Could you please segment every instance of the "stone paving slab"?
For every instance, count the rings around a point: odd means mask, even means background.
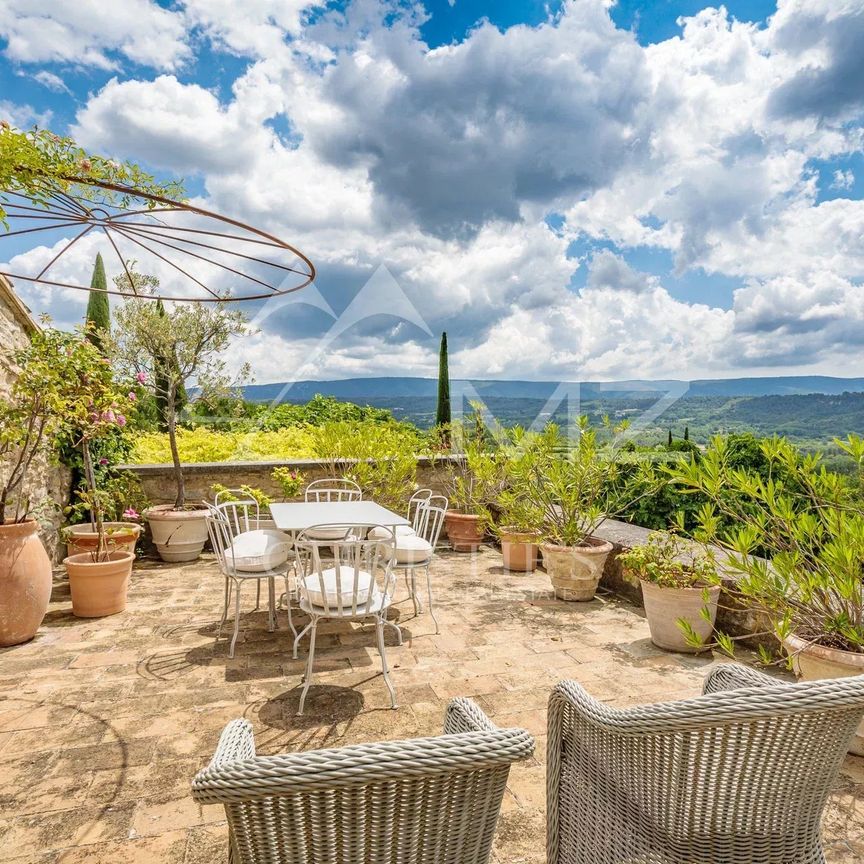
[[[222,581],[211,559],[171,566],[142,561],[134,571],[127,612],[98,621],[72,617],[67,583],[58,577],[47,618],[35,641],[0,653],[0,859],[9,864],[208,864],[227,860],[224,810],[195,804],[188,793],[191,777],[209,760],[225,722],[240,716],[252,721],[259,753],[272,753],[439,733],[447,699],[459,695],[473,696],[497,724],[525,726],[538,738],[535,759],[513,767],[496,836],[493,859],[504,864],[544,862],[546,700],[554,683],[572,677],[600,699],[618,707],[696,695],[714,658],[673,655],[652,646],[642,611],[607,595],[584,604],[559,602],[551,595],[546,574],[515,575],[503,570],[498,552],[484,548],[476,556],[444,552],[433,570],[441,635],[426,612],[415,618],[403,587],[396,610],[406,639],[400,648],[388,631],[388,653],[401,707],[391,712],[374,645],[374,630],[340,623],[322,625],[315,679],[303,718],[296,717],[303,659],[293,660],[285,615],[280,612],[280,631],[267,633],[265,611],[254,611],[249,591],[235,658],[227,658],[227,641],[215,639],[222,598]],[[829,862],[864,861],[864,759],[848,757],[824,822]]]

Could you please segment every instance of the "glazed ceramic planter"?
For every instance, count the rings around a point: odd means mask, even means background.
[[[134,561],[134,554],[130,552],[113,551],[108,553],[105,561],[95,561],[90,553],[77,554],[64,559],[69,579],[73,614],[79,617],[90,618],[103,617],[121,612],[125,609],[130,575]]]
[[[206,518],[207,509],[176,510],[170,505],[160,505],[146,510],[144,514],[150,527],[151,536],[160,556],[164,561],[172,563],[193,561],[198,558],[208,537]]]
[[[141,526],[130,522],[106,522],[102,524],[107,534],[106,540],[109,551],[135,552],[136,543],[142,532]],[[89,523],[71,526],[66,529],[67,545],[67,556],[95,551],[98,546],[98,537],[95,527]]]
[[[31,520],[19,523],[7,523],[0,526],[0,647],[6,647],[26,642],[34,637],[47,611],[52,587],[52,571],[50,559],[38,535],[38,524]]]
[[[520,531],[507,527],[499,528],[502,549],[503,565],[505,569],[517,572],[532,572],[537,568],[539,549],[539,535],[535,532]]]
[[[864,654],[844,651],[828,647],[812,644],[791,634],[782,644],[792,658],[793,669],[798,677],[806,681],[858,676],[864,673]],[[864,721],[862,721],[850,741],[849,752],[859,756],[864,756]]]
[[[445,525],[449,541],[453,549],[460,552],[472,552],[477,550],[483,541],[483,533],[480,526],[480,517],[473,514],[464,514],[448,511],[445,515]]]
[[[703,593],[706,589],[702,587],[691,587],[681,588],[660,586],[651,582],[640,580],[644,605],[652,642],[659,647],[667,650],[685,653],[697,653],[706,649],[688,644],[683,632],[677,623],[680,618],[686,620],[704,643],[708,641],[714,629],[721,586],[708,586],[708,603],[704,601]],[[706,607],[710,615],[710,622],[703,618],[700,611]]]
[[[556,596],[560,599],[570,601],[589,601],[593,598],[600,580],[606,560],[613,547],[611,543],[591,537],[581,546],[563,546],[547,543],[540,545],[545,568],[550,577]]]

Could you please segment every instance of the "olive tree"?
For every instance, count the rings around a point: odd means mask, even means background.
[[[231,389],[233,383],[224,358],[233,338],[249,332],[245,314],[218,303],[188,305],[168,303],[163,309],[151,299],[143,296],[128,299],[116,310],[112,354],[119,367],[149,389],[160,408],[169,439],[176,488],[175,509],[184,509],[186,505],[185,485],[177,444],[177,426],[179,411],[187,382],[194,382],[194,400],[211,400]],[[129,268],[137,295],[145,294],[159,286],[155,277],[135,273]],[[122,292],[129,292],[129,277],[125,273],[114,280]],[[250,370],[248,364],[244,364],[237,375],[242,380],[249,380]]]

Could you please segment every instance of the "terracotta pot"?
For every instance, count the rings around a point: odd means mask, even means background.
[[[539,534],[535,532],[526,532],[502,526],[499,530],[502,548],[503,565],[507,570],[519,572],[533,572],[536,568],[538,562],[539,546]]]
[[[546,570],[549,575],[557,598],[569,601],[590,601],[594,596],[602,574],[606,559],[613,548],[611,543],[591,537],[582,545],[569,547],[546,543],[540,546]]]
[[[34,637],[47,611],[52,587],[52,571],[50,559],[38,535],[38,524],[33,520],[20,523],[7,523],[0,526],[0,646],[6,647],[26,642]]]
[[[108,553],[107,560],[96,562],[90,553],[77,554],[63,559],[68,573],[72,602],[73,615],[86,618],[103,617],[121,612],[125,609],[129,579],[134,561],[134,553],[115,551]]]
[[[448,511],[445,515],[445,525],[449,541],[453,549],[460,552],[472,552],[478,549],[483,539],[483,535],[480,525],[480,517],[473,514],[464,514]]]
[[[175,510],[171,505],[160,505],[146,510],[144,515],[149,524],[153,541],[162,559],[167,562],[188,562],[198,558],[208,537],[206,518],[206,509]]]
[[[844,651],[828,647],[812,644],[791,634],[782,644],[792,658],[793,668],[797,676],[806,681],[844,677],[853,677],[864,673],[864,654]],[[864,719],[850,741],[849,752],[859,756],[864,756]]]
[[[141,526],[130,522],[104,522],[103,526],[107,535],[107,542],[109,551],[122,551],[134,553],[137,541],[142,531]],[[98,545],[98,536],[92,523],[70,526],[67,530],[67,552],[68,556],[94,551]]]
[[[708,641],[714,628],[721,586],[708,586],[709,599],[707,605],[703,598],[704,587],[677,588],[660,586],[651,582],[640,580],[644,605],[652,642],[660,648],[683,653],[698,653],[706,649],[689,645],[683,632],[676,622],[680,619],[685,619],[699,636],[703,643]],[[710,623],[702,617],[701,610],[706,607],[710,612]]]

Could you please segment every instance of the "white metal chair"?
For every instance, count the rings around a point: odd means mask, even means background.
[[[225,581],[224,605],[217,638],[221,636],[228,612],[232,591],[234,595],[234,631],[229,650],[229,657],[233,657],[239,632],[240,614],[240,590],[243,582],[254,581],[259,588],[262,581],[266,580],[268,584],[268,630],[272,632],[276,626],[275,589],[275,578],[284,576],[287,570],[291,543],[285,538],[276,538],[273,533],[259,530],[242,531],[236,534],[232,530],[232,520],[240,519],[239,524],[243,524],[242,505],[250,502],[225,502],[217,506],[210,506],[207,516],[208,535]]]
[[[390,680],[384,642],[384,625],[388,624],[396,629],[400,646],[402,642],[401,630],[394,623],[387,621],[387,612],[392,603],[396,580],[393,570],[395,555],[393,530],[388,540],[364,539],[373,525],[343,525],[314,526],[299,534],[296,543],[302,568],[297,583],[300,609],[310,617],[310,621],[294,640],[293,655],[296,659],[299,640],[308,633],[310,637],[309,650],[298,714],[302,714],[313,671],[317,625],[322,619],[356,621],[371,618],[375,621],[378,649],[381,659],[383,676],[390,695],[392,709],[397,707],[395,690]],[[331,537],[338,532],[341,539],[318,539],[323,527]],[[321,557],[324,550],[331,552],[332,557]]]
[[[306,502],[357,501],[362,500],[362,491],[360,486],[354,481],[344,478],[325,478],[310,482],[307,486],[305,492],[305,498]]]
[[[414,535],[418,534],[419,522],[422,517],[421,507],[433,496],[433,491],[429,489],[418,489],[409,500],[406,517],[411,524],[395,526],[395,532],[397,536]],[[369,536],[378,539],[387,539],[390,535],[391,529],[382,527],[371,531]]]
[[[449,502],[445,496],[431,495],[429,499],[417,508],[416,535],[396,535],[395,557],[394,570],[404,572],[416,616],[422,612],[422,604],[418,595],[416,585],[416,575],[418,570],[425,570],[429,608],[430,613],[436,628],[435,632],[440,634],[440,626],[434,611],[430,569],[443,525]]]

